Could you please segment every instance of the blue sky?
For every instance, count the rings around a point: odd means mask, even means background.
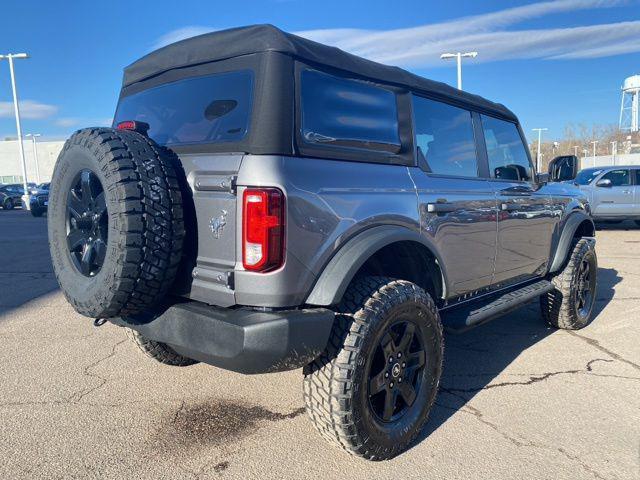
[[[259,23],[268,23],[385,63],[399,65],[429,78],[454,84],[456,79],[455,64],[438,59],[440,52],[452,50],[478,50],[479,58],[464,63],[464,89],[507,105],[518,114],[531,141],[534,127],[549,127],[549,137],[561,137],[565,124],[617,124],[621,85],[625,77],[640,72],[640,0],[561,0],[553,2],[396,0],[338,1],[279,0],[223,2],[214,1],[94,2],[21,1],[4,3],[0,36],[0,53],[29,52],[31,59],[16,61],[19,94],[23,105],[23,133],[36,132],[50,138],[63,138],[76,129],[109,122],[115,109],[123,67],[165,42],[210,30]],[[0,138],[15,135],[8,66],[6,61],[0,62]]]

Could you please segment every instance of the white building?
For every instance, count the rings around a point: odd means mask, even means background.
[[[37,142],[37,151],[39,176],[38,180],[36,173],[36,167],[33,149],[33,144],[32,139],[28,138],[24,140],[24,147],[27,170],[27,181],[37,183],[50,181],[54,166],[58,156],[64,144],[64,141],[47,141]],[[0,141],[0,184],[15,183],[22,183],[22,169],[20,161],[19,148],[17,140],[9,140],[5,141]]]

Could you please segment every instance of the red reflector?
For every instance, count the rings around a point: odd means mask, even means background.
[[[284,262],[285,216],[285,206],[284,195],[280,190],[273,188],[249,188],[244,191],[243,198],[243,238],[242,245],[243,265],[246,270],[265,272],[279,268]]]
[[[136,122],[134,121],[123,121],[117,124],[117,129],[126,130],[135,130]]]
[[[128,121],[122,121],[117,124],[116,128],[122,130],[128,130],[135,131],[142,134],[146,135],[146,134],[150,127],[147,123],[143,122],[139,122],[130,120]]]

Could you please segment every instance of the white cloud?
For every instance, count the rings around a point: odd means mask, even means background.
[[[58,110],[57,106],[46,104],[31,100],[19,101],[20,113],[21,118],[28,119],[42,119],[47,118],[56,114]],[[14,117],[14,107],[13,102],[0,102],[0,118],[9,118]]]
[[[54,121],[54,125],[65,128],[72,127],[73,127],[79,124],[80,120],[77,118],[72,118],[69,117],[65,118],[59,118]]]
[[[640,51],[640,21],[635,21],[566,28],[517,30],[509,28],[526,20],[565,12],[589,9],[607,8],[629,3],[625,0],[560,0],[536,3],[443,22],[393,30],[373,30],[346,28],[307,30],[294,33],[313,40],[336,46],[347,51],[379,62],[413,68],[445,66],[439,57],[444,51],[475,50],[480,53],[474,62],[487,62],[518,58],[572,59],[608,56]],[[168,32],[156,42],[156,48],[179,40],[214,31],[213,27],[199,26],[189,26]]]
[[[516,58],[587,58],[639,51],[640,21],[557,29],[503,30],[526,19],[562,12],[583,9],[612,7],[626,2],[611,0],[566,0],[554,2],[546,2],[507,9],[501,11],[458,19],[446,22],[409,28],[383,31],[348,29],[335,29],[304,31],[297,34],[307,38],[331,44],[350,52],[379,62],[410,67],[427,67],[444,65],[438,56],[445,51],[475,50],[480,52],[476,62],[486,62]]]
[[[53,123],[57,126],[63,128],[83,128],[93,126],[111,126],[113,121],[113,117],[96,118],[86,119],[88,118],[68,117],[62,117],[57,119]]]
[[[178,41],[214,31],[216,30],[215,28],[203,26],[187,26],[169,32],[158,38],[153,47],[154,50]]]

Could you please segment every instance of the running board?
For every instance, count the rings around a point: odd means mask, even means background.
[[[488,303],[477,301],[446,310],[440,312],[443,324],[447,330],[453,333],[461,333],[474,326],[486,322],[520,307],[524,304],[554,289],[552,283],[546,280],[541,280],[518,289],[506,292],[495,297]]]

